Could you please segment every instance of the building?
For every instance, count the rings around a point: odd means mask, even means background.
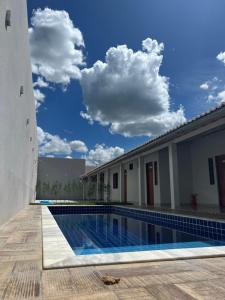
[[[174,209],[180,207],[201,206],[221,208],[225,206],[225,104],[202,115],[169,132],[162,135],[93,170],[82,176],[85,186],[85,197],[88,198],[88,183],[95,183],[96,188],[94,194],[95,198],[99,200],[111,201],[130,202],[136,205],[141,206],[167,207]]]
[[[27,8],[25,0],[1,0],[0,3],[0,105],[0,118],[1,122],[0,131],[1,140],[0,147],[0,155],[1,159],[0,170],[0,224],[5,222],[31,201],[35,198],[36,175],[37,165],[37,149],[36,128],[35,105],[34,101],[28,36]]]
[[[82,185],[80,182],[80,177],[85,171],[85,159],[75,159],[57,158],[39,157],[38,162],[37,190],[37,199],[41,200],[42,199],[68,200],[81,200],[83,197],[83,192]]]

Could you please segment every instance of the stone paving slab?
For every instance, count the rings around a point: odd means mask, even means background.
[[[225,257],[216,258],[194,259],[171,261],[162,261],[143,263],[134,263],[111,265],[44,270],[42,267],[42,244],[41,221],[41,207],[35,206],[30,206],[21,212],[5,226],[0,227],[0,237],[4,237],[4,242],[0,243],[0,300],[7,300],[33,299],[52,300],[88,300],[96,299],[100,300],[129,299],[141,300],[146,299],[191,299],[212,299],[225,300]],[[107,274],[122,278],[119,284],[111,286],[105,286],[100,279]]]

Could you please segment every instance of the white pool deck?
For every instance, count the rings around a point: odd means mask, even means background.
[[[225,246],[179,249],[157,250],[132,252],[114,253],[101,254],[79,255],[75,254],[58,226],[47,206],[42,206],[42,224],[43,246],[43,269],[49,269],[71,267],[75,267],[95,265],[117,264],[126,263],[137,262],[156,261],[200,258],[225,256]]]

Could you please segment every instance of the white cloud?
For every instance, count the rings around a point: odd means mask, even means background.
[[[200,88],[204,90],[208,90],[209,88],[209,86],[207,82],[206,82],[202,84],[201,83]]]
[[[70,144],[71,149],[77,152],[79,152],[84,153],[88,151],[87,147],[84,142],[77,140],[73,141],[71,141]]]
[[[70,155],[73,151],[82,153],[86,153],[88,150],[84,142],[78,140],[68,141],[65,139],[60,138],[58,135],[53,135],[47,132],[44,132],[42,128],[38,127],[37,128],[37,134],[39,149],[39,154],[42,155]]]
[[[42,88],[47,88],[49,87],[49,83],[46,82],[42,77],[38,77],[36,82],[33,83],[34,90],[33,88],[33,90],[35,102],[36,112],[38,112],[39,107],[44,103],[45,99],[45,95],[42,90],[39,89]]]
[[[49,83],[45,81],[42,77],[38,77],[36,82],[34,82],[33,87],[36,87],[45,88],[49,87]]]
[[[45,131],[41,128],[37,126],[37,136],[39,148],[39,155],[49,157],[54,157],[58,155],[65,155],[65,158],[72,159],[71,155],[73,151],[83,153],[82,158],[85,158],[87,161],[87,165],[98,165],[106,162],[123,154],[124,153],[124,149],[120,147],[108,147],[103,144],[97,144],[94,149],[88,150],[88,149],[84,142],[78,140],[70,141],[61,138],[57,135],[53,135]]]
[[[214,103],[218,105],[223,104],[221,103],[225,103],[225,90],[223,90],[221,91],[216,94],[212,94],[208,95],[208,98],[207,99],[209,103]]]
[[[225,103],[225,90],[220,92],[219,92],[217,96],[217,100],[219,104]]]
[[[39,90],[41,89],[33,89],[34,96],[35,102],[36,111],[38,111],[38,109],[43,103],[45,99],[45,95],[43,94],[44,93]]]
[[[205,83],[203,83],[200,87],[208,91],[207,101],[214,104],[219,105],[223,103],[225,103],[225,88],[223,80],[220,79],[216,77],[215,77],[210,80],[209,80]],[[225,65],[225,52],[220,52],[217,56],[216,58],[220,61]],[[204,85],[208,86],[206,87],[208,88],[204,88]]]
[[[223,63],[225,64],[225,52],[221,52],[217,55],[217,59]]]
[[[43,131],[43,129],[38,126],[37,127],[37,137],[38,145],[42,145],[40,144],[44,143],[45,139],[45,135],[47,134]]]
[[[113,133],[117,132],[120,133],[122,132],[124,136],[128,137],[133,136],[139,136],[144,135],[148,136],[151,134],[152,136],[156,136],[164,132],[171,130],[171,128],[174,128],[185,121],[183,108],[182,107],[175,112],[166,112],[158,115],[154,117],[147,117],[143,119],[143,121],[136,122],[135,120],[128,123],[118,122],[113,123],[110,130]]]
[[[84,65],[84,58],[83,51],[84,43],[81,31],[75,27],[67,12],[45,8],[44,10],[38,9],[33,11],[31,22],[32,27],[29,29],[30,43],[31,47],[32,69],[33,73],[42,76],[46,80],[53,83],[57,83],[66,86],[70,83],[71,79],[80,79],[81,75],[79,67]]]
[[[87,165],[91,165],[91,166],[95,165],[99,165],[107,162],[123,154],[124,154],[124,149],[120,147],[116,146],[117,147],[108,147],[103,144],[97,144],[94,149],[90,150],[87,154],[88,155],[83,156],[87,161]]]
[[[136,52],[124,45],[110,48],[106,54],[105,62],[98,61],[90,68],[86,68],[82,70],[81,84],[86,108],[86,112],[81,112],[81,115],[90,122],[96,121],[104,126],[109,125],[111,133],[119,133],[126,136],[141,135],[145,135],[150,136],[157,135],[185,121],[184,110],[181,108],[171,113],[170,108],[169,83],[167,78],[159,73],[163,57],[162,53],[164,45],[159,43],[155,40],[148,38],[142,42],[142,50]]]

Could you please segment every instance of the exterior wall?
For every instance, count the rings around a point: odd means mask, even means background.
[[[103,172],[104,174],[104,185],[107,186],[109,182],[107,181],[109,180],[108,175],[108,173],[109,175],[108,170],[107,170]],[[104,189],[104,199],[102,200],[107,201],[108,201],[107,191],[108,190]]]
[[[109,197],[110,197],[110,193],[109,191],[111,190],[110,183],[110,170],[108,169],[106,170],[102,172],[100,172],[104,174],[104,186],[105,186],[103,194],[104,195],[103,200],[106,202],[110,200]]]
[[[5,222],[35,198],[35,193],[37,160],[36,127],[35,107],[33,93],[30,58],[28,39],[27,9],[25,0],[1,0],[0,3],[0,97],[0,121],[1,119],[0,134],[1,138],[0,149],[1,164],[0,171],[0,224]],[[7,10],[11,10],[11,26],[6,28],[5,25],[5,16]],[[20,96],[20,87],[23,86],[24,93]]]
[[[214,133],[210,135],[199,138],[193,141],[191,147],[192,163],[193,193],[197,193],[198,195],[197,199],[199,204],[217,206],[219,205],[218,189],[217,182],[217,177],[215,161],[215,156],[217,156],[225,154],[225,130],[220,132]],[[210,185],[209,179],[208,160],[211,156],[214,160],[214,167],[215,183],[214,185]]]
[[[123,165],[123,168],[127,170],[127,201],[136,205],[139,205],[139,197],[138,174],[138,163],[137,159],[133,160],[132,160]],[[131,170],[130,171],[129,166],[132,162],[133,166],[133,169]]]
[[[217,119],[215,123],[210,123],[205,127],[199,127],[197,132],[190,132],[186,135],[172,139],[161,145],[156,146],[155,152],[148,154],[143,152],[129,158],[125,156],[116,165],[103,169],[99,172],[104,172],[104,181],[105,185],[110,184],[110,201],[123,201],[124,190],[123,189],[124,185],[123,178],[124,170],[127,170],[127,201],[137,205],[147,205],[147,199],[146,164],[149,162],[158,162],[158,184],[154,184],[154,206],[177,208],[181,206],[191,207],[193,195],[197,194],[197,201],[198,205],[212,206],[219,207],[219,199],[217,181],[217,173],[215,160],[216,156],[225,155],[225,119],[222,114],[222,117]],[[215,184],[210,185],[209,176],[208,159],[213,157],[214,163],[214,170]],[[118,172],[118,189],[113,189],[113,174]],[[133,163],[133,170],[129,169],[129,163]],[[98,171],[93,171],[92,176],[97,174]],[[108,199],[105,192],[104,200]],[[153,167],[153,178],[155,171]]]
[[[41,188],[37,194],[38,199],[56,199],[67,200],[65,199],[82,200],[83,198],[83,191],[82,186],[80,183],[80,177],[85,171],[85,159],[73,159],[53,158],[49,158],[43,157],[39,158],[38,165],[38,187],[41,183]]]
[[[178,144],[178,164],[179,184],[179,199],[180,205],[190,205],[191,203],[191,196],[193,192],[193,188],[192,175],[193,175],[192,170],[192,161],[191,146],[191,142],[185,142],[187,143]]]
[[[160,150],[158,156],[159,154],[159,175],[160,195],[160,202],[161,206],[170,206],[171,201],[170,184],[169,165],[169,157],[168,148],[163,148],[165,149]]]
[[[114,166],[116,167],[110,168],[110,180],[109,185],[110,183],[110,201],[120,201],[120,193],[121,185],[120,174],[120,170],[119,166]],[[118,173],[118,188],[116,189],[113,188],[113,175],[114,173]]]

